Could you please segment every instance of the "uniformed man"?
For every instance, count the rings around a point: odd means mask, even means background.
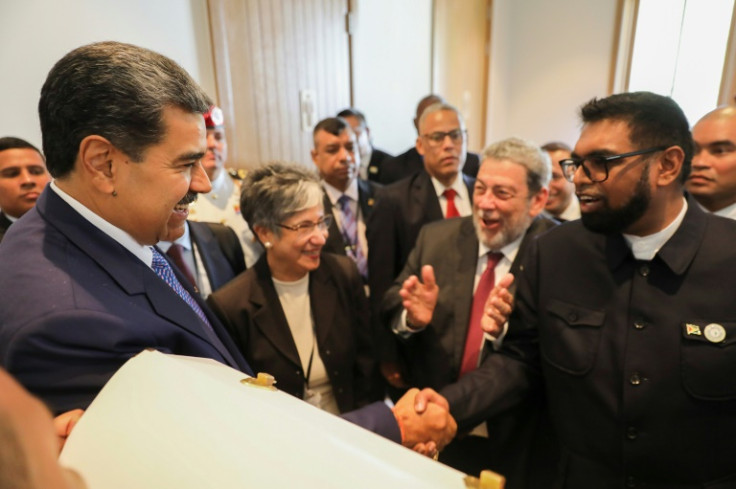
[[[218,107],[213,105],[205,115],[207,138],[207,151],[205,156],[202,160],[202,164],[211,182],[212,190],[206,194],[200,194],[198,200],[190,206],[189,220],[196,221],[215,222],[228,225],[235,231],[241,242],[247,267],[252,266],[264,250],[257,241],[240,213],[240,180],[236,177],[232,177],[225,167],[227,152],[227,143],[224,128],[224,118],[222,110]]]

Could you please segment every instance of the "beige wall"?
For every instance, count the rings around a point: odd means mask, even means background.
[[[94,41],[115,40],[140,45],[165,54],[178,62],[214,97],[215,83],[207,17],[206,0],[67,0],[63,1],[45,0],[4,1],[0,2],[0,17],[2,24],[0,31],[0,64],[2,71],[0,78],[0,105],[3,115],[0,119],[0,134],[20,137],[40,146],[41,140],[37,111],[39,92],[48,72],[55,62],[72,49]]]
[[[510,136],[526,137],[541,145],[550,140],[561,140],[574,145],[580,130],[576,110],[589,99],[607,95],[612,63],[616,9],[618,0],[560,0],[552,2],[548,0],[493,0],[491,55],[489,78],[487,141],[491,142]]]
[[[487,143],[511,135],[520,135],[542,143],[552,138],[574,143],[578,132],[576,108],[591,97],[606,95],[613,48],[616,0],[493,0],[488,102],[485,134]],[[27,0],[1,3],[0,60],[4,75],[0,78],[0,99],[5,117],[0,118],[0,134],[20,136],[41,144],[36,111],[39,90],[50,67],[66,52],[88,42],[111,39],[135,43],[161,52],[180,62],[213,97],[217,96],[206,0],[117,1],[113,0]],[[356,27],[362,37],[354,52],[354,68],[361,80],[354,81],[354,103],[366,111],[378,145],[397,152],[412,144],[414,131],[411,121],[416,100],[430,89],[430,52],[425,35],[431,22],[430,0],[414,0],[404,9],[387,0],[359,0],[358,9],[371,10]],[[476,95],[469,100],[449,98],[474,120],[480,109]],[[449,35],[449,54],[466,48],[453,33]],[[437,76],[436,89],[454,91],[452,83]],[[449,12],[442,18],[459,21],[460,17]],[[466,75],[461,67],[451,70],[460,77]],[[481,146],[474,136],[470,142],[475,150]],[[323,117],[332,107],[325,106],[318,115]],[[417,52],[415,59],[406,54]],[[407,26],[403,35],[400,26]]]

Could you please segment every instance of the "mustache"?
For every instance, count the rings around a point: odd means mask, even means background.
[[[187,205],[192,203],[196,201],[198,197],[198,194],[194,192],[188,192],[179,202],[177,205]]]

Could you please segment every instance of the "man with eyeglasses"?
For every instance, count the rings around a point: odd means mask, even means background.
[[[392,336],[387,325],[381,321],[379,314],[383,295],[401,271],[423,225],[440,219],[466,216],[470,214],[473,179],[459,172],[465,162],[466,146],[466,133],[463,117],[455,107],[444,103],[438,103],[428,107],[422,114],[418,125],[420,134],[416,141],[416,149],[424,158],[424,170],[379,191],[376,205],[367,225],[367,238],[370,251],[368,265],[372,312],[378,334],[383,336],[382,344],[386,353],[383,371],[391,385],[401,388],[406,386],[396,368],[396,361]]]
[[[541,147],[547,153],[551,160],[552,176],[549,187],[549,197],[545,206],[544,214],[561,222],[573,220],[580,218],[580,209],[578,201],[575,195],[575,185],[564,177],[559,162],[564,159],[571,157],[571,148],[565,143],[556,141],[547,143]]]
[[[571,158],[562,162],[567,177],[574,181],[581,206],[582,220],[556,227],[532,244],[517,279],[517,287],[507,335],[500,352],[488,356],[479,368],[442,390],[461,429],[508,410],[530,395],[544,393],[549,403],[552,423],[564,453],[556,488],[602,488],[640,487],[667,488],[736,487],[736,443],[736,348],[736,308],[732,284],[736,261],[732,243],[736,240],[736,223],[705,213],[682,193],[693,152],[689,125],[681,109],[670,98],[639,91],[592,100],[581,109],[583,128]],[[503,323],[497,313],[508,312],[508,303],[489,302],[484,330],[497,332]]]
[[[334,217],[329,229],[329,234],[323,250],[330,252],[349,256],[356,264],[363,279],[367,281],[368,271],[367,262],[368,246],[365,234],[366,222],[372,211],[375,203],[375,196],[378,186],[372,182],[359,178],[357,174],[360,160],[355,134],[347,121],[339,117],[323,119],[315,127],[313,133],[314,146],[311,152],[311,156],[321,178],[325,196],[323,205],[326,214]]]
[[[423,156],[415,145],[402,154],[387,159],[382,165],[380,170],[378,182],[387,185],[408,177],[424,169]],[[432,105],[439,103],[446,103],[443,97],[435,94],[431,94],[422,98],[417,105],[415,118],[412,120],[418,135],[422,134],[420,130],[420,120],[425,110]],[[464,164],[460,166],[461,171],[467,175],[474,178],[478,172],[479,162],[479,157],[476,153],[466,152],[465,155]]]
[[[704,209],[717,215],[736,220],[736,106],[728,106],[718,108],[707,114],[697,122],[693,128],[693,137],[695,144],[695,151],[693,156],[692,171],[687,182],[687,190]]]
[[[423,227],[405,267],[383,299],[384,315],[391,320],[407,382],[412,387],[440,389],[477,368],[486,341],[498,348],[502,339],[484,336],[480,323],[483,307],[492,288],[507,272],[518,273],[525,250],[539,234],[555,226],[557,222],[541,216],[547,197],[550,178],[550,161],[548,155],[533,143],[516,138],[510,138],[490,145],[482,152],[483,160],[474,186],[472,216],[433,222]],[[520,453],[531,440],[538,418],[535,406],[529,405],[525,409],[488,426],[483,422],[471,435],[453,442],[440,456],[440,461],[468,473],[477,473],[485,467],[505,474],[511,487],[519,487],[525,475],[525,454]]]

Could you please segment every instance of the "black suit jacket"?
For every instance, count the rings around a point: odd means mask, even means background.
[[[461,427],[514,407],[518,402],[543,389],[549,402],[552,423],[566,453],[563,475],[566,487],[618,488],[633,484],[639,487],[736,488],[736,443],[736,306],[732,285],[736,261],[732,243],[736,240],[736,221],[706,214],[691,199],[683,222],[650,262],[636,260],[621,234],[607,235],[587,231],[579,220],[562,224],[533,243],[524,261],[525,273],[520,274],[508,333],[500,353],[487,356],[481,366],[442,391],[450,402],[452,411]],[[711,333],[721,331],[724,337],[707,337],[708,324]]]
[[[401,154],[386,160],[382,165],[379,175],[378,181],[385,185],[390,184],[412,175],[419,171],[424,169],[423,157],[418,152],[414,146]],[[466,155],[466,160],[462,170],[465,175],[475,178],[478,172],[480,163],[478,154],[468,152]]]
[[[234,231],[228,226],[217,223],[200,222],[188,221],[191,239],[202,260],[212,291],[217,290],[246,269],[244,256],[240,242]]]
[[[364,222],[367,224],[376,202],[376,193],[381,186],[369,181],[358,179],[358,186],[359,206]],[[334,218],[329,228],[329,234],[326,242],[323,248],[323,251],[342,255],[346,255],[346,247],[350,245],[344,238]],[[332,214],[333,210],[333,205],[325,192],[323,202],[325,214]]]
[[[221,324],[180,274],[176,277],[199,304],[215,332],[209,330],[194,311],[146,264],[79,214],[47,186],[34,207],[13,226],[0,247],[0,363],[30,391],[45,401],[54,412],[87,407],[107,381],[125,361],[148,347],[167,353],[211,358],[250,374],[250,369]]]
[[[385,162],[393,157],[392,155],[374,147],[373,146],[371,158],[368,165],[368,180],[378,183],[381,183],[381,170]]]
[[[3,212],[0,212],[0,241],[1,243],[3,239],[5,234],[8,229],[12,224],[12,223]]]
[[[340,411],[345,412],[379,397],[376,387],[376,368],[367,316],[367,303],[361,279],[354,263],[347,257],[323,253],[319,267],[310,273],[309,286],[310,303],[316,331],[318,350],[327,370]],[[208,303],[231,333],[238,347],[255,370],[271,373],[277,380],[279,389],[303,399],[304,387],[304,371],[285,315],[271,277],[265,254],[255,265],[209,297]]]

